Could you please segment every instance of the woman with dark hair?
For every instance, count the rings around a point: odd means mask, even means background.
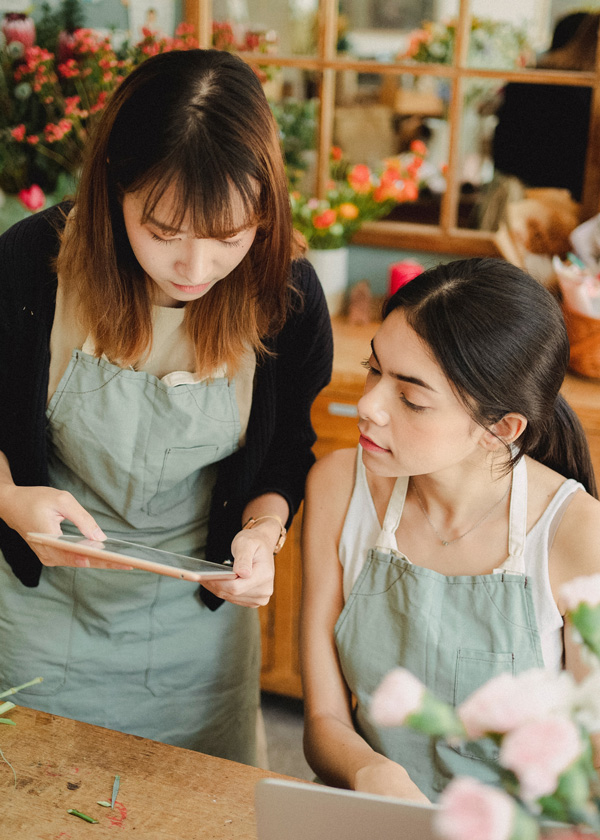
[[[471,259],[442,265],[423,273],[399,290],[386,304],[383,323],[373,339],[364,394],[358,404],[360,440],[358,450],[340,450],[318,461],[309,473],[304,518],[301,647],[305,708],[305,754],[314,771],[328,784],[418,800],[435,800],[452,776],[465,773],[489,782],[496,776],[484,758],[494,758],[494,752],[473,754],[468,745],[451,749],[408,729],[377,729],[368,715],[370,697],[387,672],[400,665],[408,669],[441,699],[457,706],[478,687],[503,670],[517,673],[535,667],[583,672],[563,623],[564,608],[557,594],[564,581],[600,570],[600,508],[587,443],[576,417],[559,393],[569,358],[569,345],[560,309],[548,291],[522,270],[497,259]]]
[[[503,210],[501,196],[529,187],[567,189],[578,203],[582,198],[590,119],[592,88],[583,86],[511,82],[504,87],[497,112],[498,122],[493,136],[492,153],[496,177],[490,188],[489,203],[493,194],[500,208],[488,208],[488,220],[483,219],[482,227],[497,228]],[[540,57],[535,67],[552,70],[594,71],[600,15],[596,13],[572,13],[557,22],[550,50]],[[507,188],[503,181],[509,178],[519,180]]]
[[[295,246],[285,174],[276,125],[256,75],[241,59],[216,50],[173,51],[148,59],[125,79],[106,106],[90,144],[74,204],[50,209],[14,226],[1,237],[0,416],[0,684],[8,688],[40,675],[45,681],[18,695],[23,705],[248,763],[255,763],[260,657],[258,606],[267,603],[273,588],[274,559],[302,497],[315,437],[310,420],[311,402],[330,377],[332,350],[330,320],[317,276]],[[96,540],[108,536],[223,563],[231,557],[236,577],[201,587],[152,573],[121,569],[28,542],[28,532],[60,534],[61,530]]]

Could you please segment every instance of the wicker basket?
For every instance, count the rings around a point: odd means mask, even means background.
[[[562,308],[570,344],[570,358],[569,367],[577,373],[587,377],[600,378],[600,318],[593,318],[570,309],[563,303]]]

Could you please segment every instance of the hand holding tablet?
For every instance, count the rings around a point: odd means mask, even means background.
[[[78,535],[57,535],[29,532],[27,538],[30,543],[60,549],[95,560],[122,565],[194,582],[200,582],[208,580],[235,579],[236,575],[231,567],[204,560],[149,547],[128,541],[115,539],[107,539],[103,541],[94,541]]]

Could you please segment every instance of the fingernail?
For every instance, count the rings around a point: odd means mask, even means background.
[[[103,541],[107,538],[103,531],[98,527],[99,528],[96,528],[92,534],[92,539],[99,541]]]

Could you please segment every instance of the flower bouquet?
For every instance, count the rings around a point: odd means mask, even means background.
[[[421,682],[404,669],[395,669],[386,676],[373,695],[370,713],[375,723],[381,726],[405,726],[451,743],[491,740],[498,746],[498,759],[494,766],[499,778],[498,786],[487,785],[469,777],[455,777],[443,791],[435,821],[436,833],[445,840],[535,840],[551,830],[554,840],[570,840],[600,837],[600,803],[597,774],[592,761],[592,735],[600,730],[600,575],[576,579],[563,586],[561,592],[576,641],[581,647],[581,656],[590,668],[590,674],[578,684],[567,671],[557,675],[544,669],[534,669],[515,675],[505,673],[493,678],[455,708],[433,697]]]
[[[173,38],[162,37],[146,29],[142,41],[133,45],[125,43],[117,49],[110,36],[90,29],[79,28],[57,43],[56,53],[34,42],[35,30],[28,21],[6,22],[0,40],[0,158],[2,162],[0,189],[9,194],[20,194],[22,202],[32,211],[44,205],[44,193],[56,190],[59,178],[68,177],[72,189],[78,173],[86,140],[97,116],[103,109],[110,94],[133,68],[151,55],[173,49],[185,49],[197,46],[188,24],[181,24]]]
[[[333,147],[331,155],[331,177],[325,197],[321,199],[306,196],[296,190],[290,193],[294,227],[303,234],[310,248],[316,250],[328,250],[347,246],[352,236],[365,222],[384,217],[399,203],[417,200],[419,193],[419,172],[426,154],[426,146],[420,141],[413,141],[410,153],[386,160],[384,167],[379,173],[362,164],[351,166],[344,161],[342,151],[337,147]]]

